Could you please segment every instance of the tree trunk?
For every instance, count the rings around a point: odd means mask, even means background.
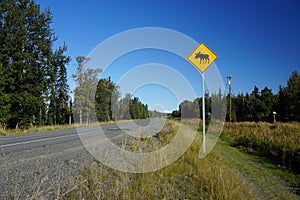
[[[42,120],[42,110],[40,108],[39,115],[39,125],[43,125]]]
[[[79,117],[80,118],[79,121],[80,119],[80,124],[82,124],[82,109],[81,107]]]
[[[89,116],[86,116],[86,124],[89,124]]]

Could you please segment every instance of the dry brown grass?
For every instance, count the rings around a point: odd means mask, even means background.
[[[242,184],[242,182],[221,162],[224,162],[212,152],[205,159],[199,159],[199,151],[202,139],[198,133],[191,147],[177,161],[166,167],[155,172],[135,174],[117,171],[102,165],[101,163],[97,166],[87,168],[81,175],[82,183],[71,190],[66,194],[65,199],[254,199],[251,193],[251,188]],[[180,125],[176,122],[170,122],[173,127],[172,131],[168,131],[159,134],[164,141],[163,144],[170,142],[176,129]],[[140,151],[145,145],[145,141],[152,148],[157,148],[156,144],[145,140],[140,144],[134,143],[134,151]]]
[[[222,138],[229,142],[230,145],[235,146],[241,146],[246,148],[251,151],[254,151],[260,155],[273,159],[274,161],[283,166],[288,168],[299,169],[300,167],[300,123],[282,123],[278,122],[273,124],[260,122],[261,123],[249,122],[245,122],[241,123],[236,123],[226,124],[223,131]]]

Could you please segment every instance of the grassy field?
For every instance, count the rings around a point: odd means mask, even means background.
[[[221,138],[226,141],[227,141],[230,146],[238,146],[243,148],[247,151],[263,157],[268,158],[272,162],[283,168],[291,169],[300,174],[300,123],[273,123],[275,124],[265,123],[245,122],[243,123],[236,123],[226,124],[223,131]]]
[[[254,199],[251,191],[251,187],[244,185],[242,181],[232,173],[218,156],[213,153],[209,154],[205,159],[199,159],[199,150],[201,146],[201,137],[199,133],[191,146],[179,160],[168,166],[155,172],[139,174],[126,173],[117,171],[104,166],[99,162],[97,166],[89,167],[83,172],[81,178],[82,184],[78,185],[73,188],[65,195],[65,199],[242,199]],[[159,137],[164,141],[158,144],[143,139],[141,142],[136,141],[130,144],[133,151],[139,152],[144,150],[146,145],[148,150],[151,148],[156,149],[170,142],[177,130],[179,123],[173,121],[169,123],[170,129],[166,131],[159,133]]]
[[[225,124],[223,132],[222,139],[208,156],[203,159],[199,159],[199,150],[202,144],[201,131],[198,131],[196,138],[191,146],[180,159],[168,166],[162,169],[151,173],[137,174],[125,173],[113,170],[99,163],[95,166],[87,167],[80,177],[82,183],[70,189],[63,198],[66,199],[183,199],[300,199],[294,192],[293,187],[299,187],[300,182],[297,174],[283,172],[283,166],[288,167],[296,167],[298,162],[300,125],[296,123],[279,123],[275,124],[259,123],[237,123],[235,124]],[[163,141],[158,144],[152,141],[144,140],[131,142],[131,151],[139,152],[148,151],[160,148],[170,142],[174,136],[179,125],[179,122],[171,121],[169,124],[170,130],[159,133],[158,135]],[[280,161],[281,164],[279,168],[275,165],[269,163],[270,160],[262,158],[272,156],[273,159]],[[251,152],[257,152],[255,155],[246,153],[230,146],[239,146]],[[294,180],[293,184],[285,182],[285,178],[290,180]]]

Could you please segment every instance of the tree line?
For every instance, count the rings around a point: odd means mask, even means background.
[[[119,120],[140,119],[144,119],[149,117],[148,105],[142,103],[138,97],[134,97],[129,93],[125,94],[124,98],[120,98],[119,88],[116,84],[111,81],[110,77],[107,79],[100,79],[97,86],[95,96],[95,104],[96,116],[99,121],[112,121]]]
[[[279,86],[279,90],[277,94],[274,94],[270,88],[266,87],[261,90],[255,86],[253,90],[250,94],[239,94],[232,99],[233,103],[233,111],[232,109],[233,120],[238,121],[268,121],[270,122],[276,120],[285,122],[290,121],[300,121],[300,76],[298,72],[294,71],[290,76],[285,86]]]
[[[90,59],[84,56],[76,56],[77,65],[77,69],[76,73],[72,75],[75,81],[76,86],[74,90],[74,103],[72,107],[74,120],[75,123],[84,124],[88,124],[99,121],[111,121],[127,119],[143,119],[149,117],[148,105],[142,103],[138,97],[134,97],[130,94],[125,94],[124,98],[121,98],[121,94],[119,90],[119,86],[112,82],[110,77],[106,78],[99,79],[99,74],[103,71],[99,68],[92,68],[87,66]]]
[[[211,118],[219,120],[220,119],[224,119],[226,116],[226,94],[222,94],[221,90],[217,93],[215,93],[210,95],[206,93],[205,94],[205,118],[207,119],[211,119]],[[197,98],[192,101],[186,100],[180,103],[179,108],[178,110],[174,110],[169,116],[175,118],[180,118],[184,119],[193,118],[198,118],[202,119],[203,117],[202,110],[203,112],[202,105],[202,98]]]
[[[241,93],[232,97],[232,110],[231,108],[232,121],[262,121],[273,122],[274,120],[286,122],[289,121],[300,121],[300,75],[296,70],[290,76],[285,86],[279,86],[279,91],[275,94],[267,87],[260,90],[256,85],[251,93]],[[198,98],[193,101],[184,101],[179,105],[179,109],[172,112],[171,117],[182,117],[182,110],[185,110],[185,117],[188,118],[202,117],[202,98]],[[223,98],[219,95],[211,95],[205,94],[206,117],[210,118],[212,106],[211,103],[213,98]],[[229,94],[226,98],[227,103],[226,116],[226,120],[229,121],[229,111],[230,113],[229,104]],[[223,109],[222,105],[220,108]]]
[[[133,97],[131,94],[127,93],[124,98],[120,98],[121,94],[119,91],[119,86],[112,82],[110,77],[106,79],[106,78],[99,79],[98,77],[102,71],[100,68],[93,68],[86,66],[90,58],[83,56],[76,56],[77,70],[75,74],[72,74],[76,86],[74,90],[74,102],[70,101],[70,107],[71,115],[68,123],[88,124],[99,121],[111,121],[127,119],[144,119],[149,117],[148,105],[142,103],[138,97]],[[58,98],[60,94],[58,90]],[[51,108],[50,104],[49,108]]]
[[[102,71],[98,69],[89,68],[84,65],[90,60],[83,56],[76,56],[77,68],[77,72],[72,75],[76,85],[74,92],[74,101],[70,96],[70,89],[67,80],[67,71],[66,66],[71,60],[70,56],[66,55],[67,47],[65,43],[56,49],[53,47],[58,38],[51,27],[53,17],[49,8],[42,11],[39,4],[36,4],[34,0],[2,0],[0,3],[0,128],[25,128],[31,126],[68,124],[76,122],[81,123],[88,123],[99,120],[104,121],[116,119],[143,118],[148,117],[148,110],[147,105],[142,104],[139,99],[128,94],[120,101],[112,102],[110,101],[119,98],[119,92],[116,93],[117,96],[111,98],[109,92],[118,87],[109,80],[103,79],[99,80],[99,75]],[[111,108],[115,109],[118,108],[119,113],[113,118]],[[129,114],[124,110],[125,106],[125,102],[128,102],[128,109]],[[120,104],[120,113],[118,107],[111,107],[112,104]],[[107,85],[108,84],[108,91],[102,91]]]
[[[41,12],[40,6],[32,0],[2,0],[0,3],[0,126],[12,128],[25,127],[31,125],[56,124],[60,124],[69,122],[71,114],[69,93],[69,87],[67,83],[67,71],[65,66],[71,61],[70,57],[65,54],[67,47],[65,43],[57,49],[53,49],[53,44],[58,39],[51,27],[52,19],[52,14],[49,8]]]

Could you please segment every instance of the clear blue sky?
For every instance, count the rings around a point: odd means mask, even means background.
[[[162,27],[172,29],[184,33],[198,42],[204,42],[220,56],[216,62],[225,83],[227,74],[233,74],[233,93],[251,92],[255,84],[261,89],[266,86],[276,93],[279,85],[284,85],[292,72],[300,69],[300,1],[296,0],[233,1],[227,0],[223,1],[179,0],[166,1],[160,0],[110,0],[106,1],[98,0],[38,0],[37,3],[41,4],[42,8],[50,7],[54,16],[52,26],[59,39],[55,45],[61,45],[66,42],[68,46],[67,54],[71,56],[72,60],[68,67],[69,76],[75,72],[75,57],[79,55],[87,55],[101,42],[113,35],[129,29],[144,27]],[[197,70],[190,68],[186,69],[185,75],[187,79],[192,81],[200,96],[201,82],[201,77]],[[164,58],[169,57],[162,54],[153,59],[149,58],[134,64],[140,64],[149,62],[164,63]],[[149,87],[143,87],[136,93],[144,96],[140,98],[145,101],[151,101],[151,97],[146,94]],[[111,70],[112,80],[116,80],[127,70]],[[165,110],[176,109],[175,103],[167,106],[167,101],[161,100],[156,104],[163,104]],[[127,71],[135,65],[130,62]],[[157,92],[168,93],[156,87]],[[71,89],[75,84],[70,80]],[[126,65],[125,61],[119,65]],[[158,55],[155,51],[152,55]]]

